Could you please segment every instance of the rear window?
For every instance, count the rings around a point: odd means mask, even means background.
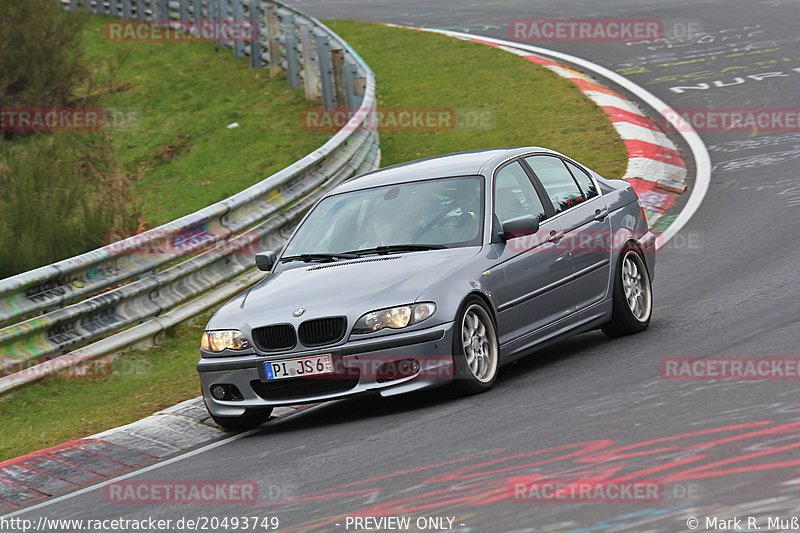
[[[525,159],[541,182],[547,193],[557,213],[564,211],[586,200],[585,196],[570,172],[565,165],[562,159],[553,156],[537,155]]]

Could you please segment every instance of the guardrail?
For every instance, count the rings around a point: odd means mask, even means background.
[[[375,78],[368,66],[348,44],[317,20],[274,0],[262,0],[244,3],[239,0],[66,0],[67,8],[160,21],[172,20],[190,27],[196,16],[214,15],[219,20],[247,19],[256,23],[255,40],[229,44],[237,55],[251,55],[251,66],[285,70],[292,86],[304,85],[308,98],[321,98],[325,108],[349,109],[349,122],[318,150],[244,191],[177,220],[110,245],[0,281],[0,376],[0,394],[65,366],[154,340],[163,330],[226,299],[263,276],[253,268],[253,249],[279,249],[302,214],[329,188],[353,176],[379,167],[380,153],[376,119]]]

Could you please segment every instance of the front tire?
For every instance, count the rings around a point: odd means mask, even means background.
[[[465,395],[480,393],[490,389],[496,380],[498,371],[499,347],[494,321],[491,314],[483,300],[475,296],[471,296],[462,305],[455,322],[453,346],[454,374],[453,389],[458,393]]]
[[[640,332],[647,328],[651,320],[653,295],[650,277],[641,255],[635,250],[631,248],[625,248],[622,253],[615,272],[613,294],[613,308],[611,320],[601,327],[602,331],[610,337],[617,337]]]

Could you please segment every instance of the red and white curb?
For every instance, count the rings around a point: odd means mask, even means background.
[[[0,513],[6,512],[109,478],[176,453],[225,436],[225,432],[212,423],[201,396],[181,403],[138,421],[94,435],[35,452],[0,463]],[[273,419],[280,419],[297,412],[305,406],[276,408],[273,412]]]

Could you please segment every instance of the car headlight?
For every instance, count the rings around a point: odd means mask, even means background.
[[[250,347],[246,338],[237,330],[223,330],[221,331],[206,331],[202,334],[201,341],[201,347],[204,351],[217,353],[226,349],[235,350],[242,350]]]
[[[385,328],[400,329],[421,322],[425,320],[434,314],[436,307],[434,303],[427,302],[410,305],[401,306],[373,311],[365,314],[357,320],[353,328],[353,333],[359,334],[375,332]]]

